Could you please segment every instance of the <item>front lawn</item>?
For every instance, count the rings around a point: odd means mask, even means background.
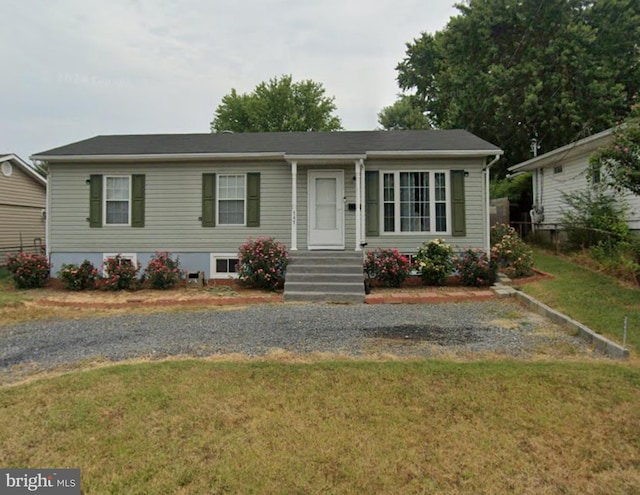
[[[526,363],[509,361],[457,363],[435,361],[389,362],[333,361],[311,363],[183,361],[114,366],[0,389],[0,465],[7,467],[80,467],[84,494],[120,493],[135,494],[297,493],[384,494],[438,493],[457,494],[521,493],[540,494],[599,494],[640,493],[640,370],[629,365],[581,363]]]
[[[534,249],[535,267],[554,276],[554,278],[523,285],[522,290],[555,309],[577,320],[614,341],[622,344],[624,317],[628,316],[628,329],[627,346],[631,349],[640,350],[640,289],[623,284],[614,278],[594,271],[539,249]]]

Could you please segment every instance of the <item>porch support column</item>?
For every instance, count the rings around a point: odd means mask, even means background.
[[[361,203],[362,205],[361,196],[361,169],[363,161],[362,159],[355,161],[355,202],[356,207],[355,214],[355,251],[362,251],[361,241],[362,242]]]
[[[291,164],[291,175],[292,179],[291,188],[292,194],[291,217],[291,242],[290,251],[297,251],[297,162],[293,161]]]

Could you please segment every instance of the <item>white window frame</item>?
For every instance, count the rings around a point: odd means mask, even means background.
[[[451,182],[450,171],[445,169],[430,170],[418,169],[404,169],[400,170],[380,170],[381,176],[379,186],[379,206],[380,210],[379,221],[379,232],[383,235],[444,235],[442,236],[451,235],[452,222],[451,203]],[[430,231],[401,231],[400,173],[429,173],[429,221]],[[394,174],[394,231],[384,231],[384,178],[385,174]],[[436,230],[436,211],[435,188],[435,175],[439,173],[443,174],[445,179],[445,204],[447,229],[443,231]]]
[[[107,259],[114,258],[119,255],[123,259],[127,259],[131,260],[132,264],[137,267],[137,253],[113,252],[111,253],[102,253],[102,263],[100,273],[101,271],[102,276],[106,276],[104,269],[104,265]]]
[[[210,253],[210,279],[237,279],[239,276],[237,272],[217,272],[217,260],[231,260],[233,259],[238,260],[239,256],[237,252],[233,253],[226,252],[228,253]]]
[[[111,227],[112,226],[130,226],[131,222],[132,190],[132,184],[131,175],[105,175],[103,182],[103,197],[102,201],[103,205],[103,226]],[[113,178],[126,178],[128,181],[128,223],[107,223],[107,202],[110,201],[107,197],[107,186],[108,180]],[[112,200],[115,201],[123,201],[121,200]]]
[[[225,173],[223,174],[218,174],[218,177],[216,181],[216,225],[221,226],[246,226],[247,216],[247,173]],[[221,198],[220,192],[221,178],[224,177],[242,177],[243,181],[243,185],[244,195],[242,199],[243,203],[243,222],[238,224],[230,223],[222,223],[220,220],[220,202],[225,200]]]

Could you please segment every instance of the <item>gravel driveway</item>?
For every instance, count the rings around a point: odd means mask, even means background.
[[[543,349],[560,349],[565,353],[575,354],[589,351],[582,342],[551,322],[528,311],[513,301],[495,300],[484,302],[413,305],[363,305],[285,304],[259,305],[234,309],[124,316],[76,320],[50,320],[0,327],[0,378],[5,382],[17,379],[21,368],[48,369],[74,362],[93,359],[123,360],[143,356],[160,357],[175,355],[205,356],[214,354],[239,353],[251,356],[264,355],[277,348],[298,353],[325,352],[362,356],[374,354],[392,354],[404,356],[431,357],[445,352],[449,355],[488,352],[517,357],[526,357]]]

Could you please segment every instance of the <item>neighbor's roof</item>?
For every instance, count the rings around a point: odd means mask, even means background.
[[[464,130],[427,130],[423,131],[351,131],[329,132],[220,133],[198,134],[122,135],[99,136],[35,154],[30,158],[45,161],[88,161],[102,159],[152,159],[274,157],[293,159],[297,157],[321,157],[358,156],[363,158],[370,155],[464,155],[487,156],[503,153],[498,147]]]
[[[30,177],[35,181],[41,185],[46,187],[47,180],[38,173],[33,168],[17,155],[9,153],[10,154],[0,154],[0,164],[8,161],[21,169]]]
[[[607,144],[613,135],[614,129],[612,128],[571,143],[508,168],[509,172],[523,172],[557,165],[566,160],[574,158],[578,155],[590,153]]]

